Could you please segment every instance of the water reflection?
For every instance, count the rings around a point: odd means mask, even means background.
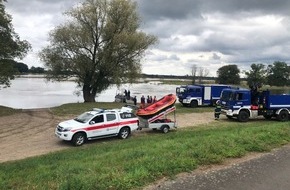
[[[56,82],[47,82],[42,78],[16,78],[12,83],[11,88],[0,89],[0,105],[15,108],[29,109],[34,108],[44,108],[58,106],[62,104],[68,103],[72,103],[83,102],[82,93],[76,88],[76,84],[70,81]],[[132,85],[126,84],[120,87],[119,89],[115,86],[108,89],[101,94],[96,98],[96,101],[101,102],[113,102],[116,94],[124,91],[124,89],[130,90],[132,97],[136,95],[139,103],[142,95],[148,95],[157,96],[157,98],[160,98],[167,94],[175,93],[176,85],[161,85],[156,82],[152,83],[148,83],[134,84]]]

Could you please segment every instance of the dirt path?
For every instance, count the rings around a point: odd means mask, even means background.
[[[3,162],[22,159],[29,157],[45,154],[56,151],[64,149],[72,146],[68,143],[65,143],[61,141],[54,136],[54,131],[57,124],[61,121],[65,120],[70,118],[60,117],[54,117],[52,113],[47,109],[36,109],[34,110],[23,110],[22,113],[17,114],[9,116],[0,117],[0,163]],[[191,114],[177,115],[176,117],[179,127],[183,127],[194,126],[202,124],[207,124],[213,121],[213,113],[193,113]],[[146,129],[145,131],[137,132],[139,133],[145,133]]]
[[[22,159],[28,157],[44,154],[54,151],[59,150],[66,148],[64,145],[61,145],[54,135],[54,129],[59,120],[52,115],[48,109],[39,109],[35,110],[25,110],[21,113],[9,116],[0,117],[0,141],[1,139],[0,148],[0,162]]]

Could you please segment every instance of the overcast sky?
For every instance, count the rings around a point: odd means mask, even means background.
[[[205,68],[210,71],[210,76],[215,76],[217,69],[224,65],[237,64],[241,71],[249,69],[251,63],[258,63],[271,64],[275,61],[283,61],[290,64],[290,0],[179,0],[136,0],[138,3],[138,9],[142,19],[142,30],[147,33],[153,34],[159,38],[159,43],[149,49],[142,62],[143,72],[149,74],[182,75],[190,74],[192,65]],[[22,62],[30,66],[37,66],[44,67],[38,58],[37,54],[42,48],[48,44],[48,32],[65,20],[62,13],[81,0],[8,0],[6,4],[6,10],[13,18],[13,25],[22,40],[27,40],[32,44],[33,50]]]

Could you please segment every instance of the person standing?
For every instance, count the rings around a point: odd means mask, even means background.
[[[157,100],[156,96],[154,96],[153,100],[152,104],[153,103],[157,102]]]
[[[144,95],[142,95],[141,100],[141,108],[144,108],[145,106],[145,99]]]
[[[150,105],[151,104],[153,103],[153,99],[151,95],[149,98]]]
[[[138,97],[134,96],[133,100],[135,107],[137,104],[137,98]]]
[[[130,96],[130,90],[128,90],[127,93],[127,98],[129,101],[131,97]]]
[[[214,114],[215,120],[218,120],[221,113],[221,104],[220,100],[217,100],[216,103],[216,107],[214,111]]]
[[[124,95],[125,93],[125,97],[127,100],[128,93],[126,89],[125,88]]]

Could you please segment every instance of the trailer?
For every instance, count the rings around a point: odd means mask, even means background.
[[[184,106],[195,107],[205,105],[215,105],[216,101],[220,98],[220,95],[223,89],[227,88],[231,88],[232,87],[228,85],[216,84],[218,85],[215,84],[211,85],[183,85],[179,87],[176,88],[176,94],[180,103]]]
[[[288,121],[290,118],[290,94],[271,94],[269,90],[259,92],[246,89],[223,89],[221,96],[221,106],[222,108],[221,113],[225,115],[229,118],[237,118],[238,121],[245,122],[252,118],[257,118],[258,116],[262,116],[267,119],[275,118],[280,121]]]
[[[176,121],[176,116],[175,112],[176,108],[175,106],[168,108],[165,110],[154,116],[150,118],[145,119],[141,117],[139,117],[139,130],[141,130],[143,128],[147,128],[155,130],[159,130],[163,132],[164,133],[168,133],[169,131],[170,130],[175,129],[177,128]],[[174,116],[174,120],[167,118],[167,115],[173,112]]]

